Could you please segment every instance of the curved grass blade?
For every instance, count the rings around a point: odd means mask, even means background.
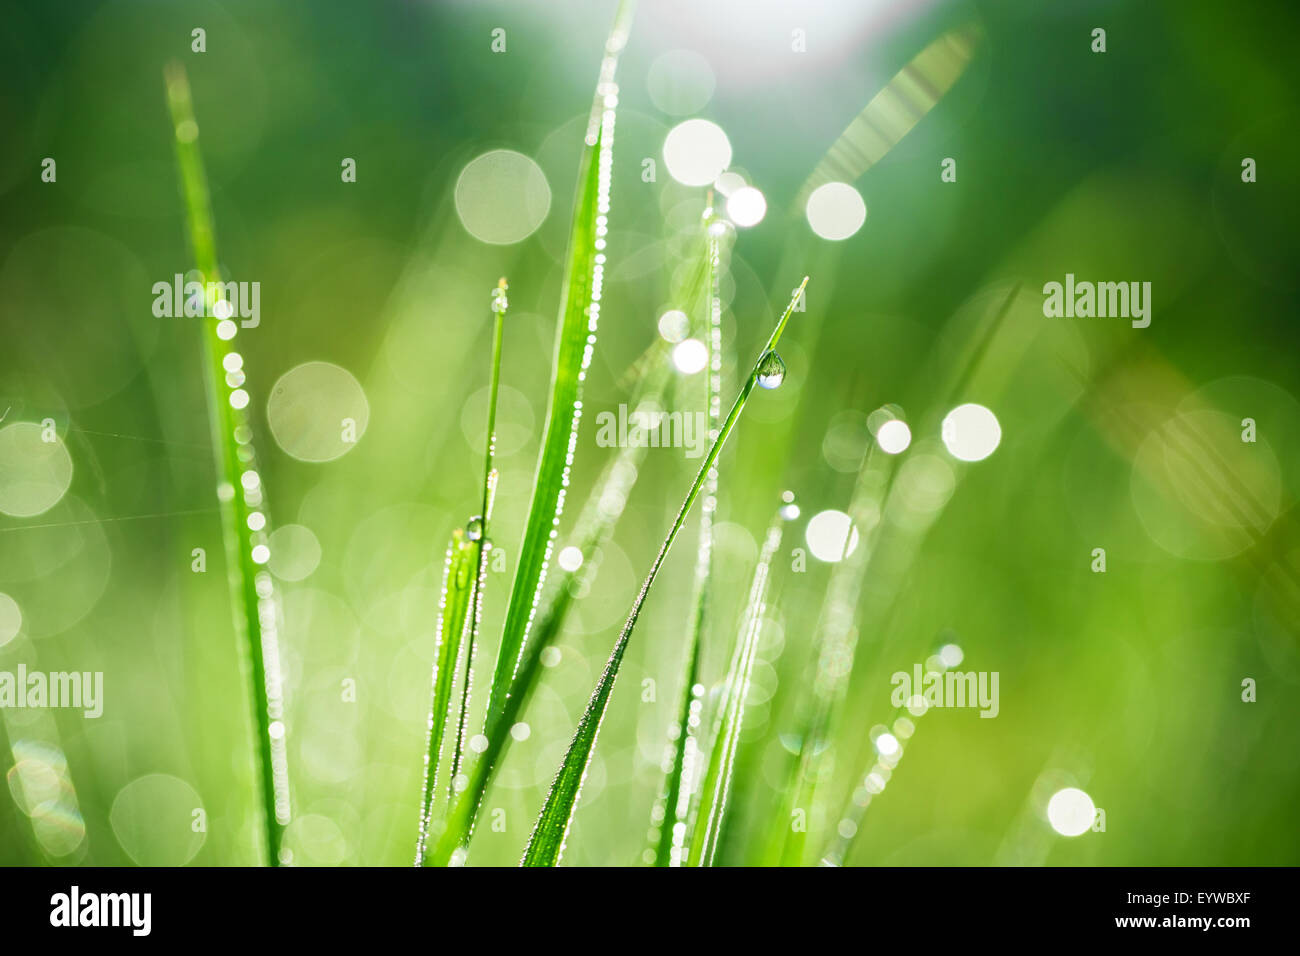
[[[257,814],[267,865],[275,866],[286,860],[283,839],[291,818],[283,692],[279,661],[277,620],[279,613],[272,576],[264,566],[269,556],[270,522],[252,438],[249,391],[240,356],[233,343],[240,325],[228,317],[219,321],[203,320],[206,381],[210,424],[218,468],[223,531],[236,634],[249,683],[256,734],[255,777],[261,797]],[[191,249],[205,294],[206,315],[230,315],[216,255],[209,190],[198,144],[199,132],[186,73],[178,63],[170,63],[164,71],[165,89],[174,131],[174,140]],[[226,360],[241,374],[237,385],[231,384]]]
[[[690,841],[688,863],[692,866],[712,866],[717,853],[743,722],[745,704],[767,604],[771,564],[781,542],[784,522],[798,516],[798,508],[793,503],[793,495],[787,492],[775,518],[768,530],[754,573],[743,619],[719,704],[713,733],[708,767],[705,775],[695,829]]]
[[[533,487],[533,494],[488,697],[488,714],[500,711],[521,662],[522,653],[539,606],[576,447],[581,413],[582,385],[593,354],[603,284],[605,224],[596,218],[609,216],[613,153],[613,138],[617,89],[614,79],[618,58],[627,41],[633,4],[626,0],[621,4],[606,45],[579,170],[578,189],[573,209],[556,333],[553,380],[544,435]]]
[[[651,566],[555,777],[524,854],[522,866],[555,866],[560,860],[585,775],[593,753],[597,736],[627,644],[645,600],[672,545],[740,415],[753,389],[761,377],[770,375],[776,359],[774,349],[809,280],[805,276],[754,365],[703,462]]]

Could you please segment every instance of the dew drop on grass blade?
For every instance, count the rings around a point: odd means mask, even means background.
[[[202,318],[209,419],[218,470],[218,488],[235,630],[249,682],[255,729],[255,777],[260,794],[257,817],[267,865],[275,866],[289,860],[282,841],[291,817],[284,702],[279,659],[278,627],[279,611],[272,577],[268,569],[270,524],[266,499],[252,439],[250,390],[246,375],[232,384],[225,361],[240,367],[243,359],[234,343],[240,327],[216,284],[222,280],[217,260],[209,191],[198,143],[199,132],[185,69],[173,61],[164,71],[165,90],[173,125],[175,149],[192,254],[205,292],[205,313],[219,319]]]
[[[720,452],[734,427],[756,383],[763,358],[775,348],[809,279],[805,277],[772,332],[766,345],[755,362],[689,489],[636,597],[628,617],[579,723],[578,727],[554,779],[544,805],[530,837],[522,862],[526,866],[553,866],[558,864],[594,748],[596,739],[625,650],[643,604],[670,549]]]

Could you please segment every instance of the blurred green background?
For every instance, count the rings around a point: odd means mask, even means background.
[[[706,679],[720,679],[764,526],[785,487],[809,515],[848,507],[869,413],[888,402],[902,408],[914,434],[868,567],[855,668],[826,793],[842,807],[869,755],[868,728],[891,719],[889,675],[956,641],[969,669],[1000,673],[1000,716],[956,709],[928,714],[861,826],[847,864],[1295,864],[1300,610],[1300,364],[1296,359],[1295,11],[1271,7],[1244,15],[1183,3],[672,2],[642,3],[621,65],[607,284],[563,537],[611,450],[595,445],[594,414],[628,400],[626,373],[675,301],[705,191],[673,183],[661,159],[665,134],[680,120],[701,115],[727,131],[737,169],[767,196],[767,217],[737,235],[723,286],[727,397],[804,273],[813,282],[781,345],[790,372],[782,389],[756,395],[721,462],[716,613],[710,623]],[[493,286],[509,276],[495,533],[509,569],[489,575],[481,672],[492,664],[544,420],[563,251],[583,131],[613,3],[557,3],[68,3],[7,6],[0,55],[0,500],[25,479],[15,424],[53,419],[73,470],[66,492],[38,515],[0,515],[0,670],[104,671],[105,712],[3,710],[0,862],[8,864],[248,864],[257,861],[248,705],[231,624],[196,321],[153,317],[151,285],[190,268],[162,80],[163,63],[178,58],[189,72],[213,196],[219,255],[232,278],[261,282],[261,326],[240,333],[272,521],[272,570],[280,580],[297,863],[407,865],[414,847],[438,591],[446,536],[476,510]],[[470,863],[515,863],[602,663],[696,466],[676,449],[652,450],[594,584],[576,610],[487,802],[504,826],[480,826]],[[694,554],[684,534],[640,617],[568,844],[566,864],[632,864],[640,858],[675,700]],[[829,564],[791,569],[804,521],[788,531],[748,711],[727,863],[751,860],[782,787]],[[797,199],[806,180],[850,122],[933,39],[966,26],[979,38],[954,87],[855,184],[869,208],[865,226],[842,243],[815,236]],[[453,198],[465,165],[494,148],[531,156],[548,183],[550,208],[539,230],[517,244],[484,244],[464,228]],[[1153,283],[1152,323],[1043,317],[1041,287],[1065,276]],[[969,466],[944,455],[939,421],[962,401],[988,406],[1003,428],[997,452]],[[1106,813],[1106,831],[1060,838],[1043,819],[1043,793],[1081,786]],[[356,446],[335,447],[316,421],[350,414],[365,428]],[[700,407],[701,378],[681,375],[675,408]],[[1241,182],[1242,157],[1257,160],[1258,182]],[[469,195],[502,221],[520,213]],[[340,182],[342,158],[356,159],[357,182]],[[41,182],[42,158],[57,160],[57,182]],[[1093,27],[1107,30],[1107,52],[1091,52]],[[957,182],[940,182],[945,157],[957,159]],[[206,30],[206,53],[190,52],[193,28]],[[1257,702],[1241,702],[1243,678],[1257,681]],[[1257,442],[1241,442],[1243,418],[1257,422]]]

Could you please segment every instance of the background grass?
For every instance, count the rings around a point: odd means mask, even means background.
[[[846,863],[1295,864],[1297,610],[1267,585],[1296,554],[1300,369],[1295,360],[1294,95],[1284,75],[1298,14],[1279,9],[1232,20],[1179,3],[1073,5],[1060,12],[1014,3],[854,7],[643,6],[622,62],[608,275],[567,517],[574,518],[612,450],[595,447],[592,415],[626,400],[624,371],[651,343],[683,250],[676,207],[700,208],[701,191],[640,178],[674,120],[655,109],[644,83],[653,58],[672,48],[696,49],[713,63],[718,89],[703,113],[728,131],[738,165],[768,195],[769,216],[732,248],[722,330],[744,362],[761,344],[797,277],[811,273],[806,320],[820,335],[784,337],[785,385],[754,396],[722,460],[712,623],[704,670],[718,680],[775,495],[794,488],[805,516],[849,504],[855,473],[825,454],[826,433],[889,401],[905,408],[919,447],[952,404],[977,400],[997,412],[1005,437],[994,457],[964,469],[949,504],[888,588],[869,587],[829,801],[837,809],[865,758],[867,728],[891,717],[888,677],[946,638],[962,644],[969,668],[1001,672],[999,719],[963,710],[928,714],[888,790],[873,802]],[[508,274],[512,306],[499,419],[501,484],[493,520],[509,571],[488,574],[483,634],[499,635],[544,420],[569,200],[611,4],[353,4],[66,4],[12,9],[0,45],[6,149],[0,157],[0,407],[6,423],[54,418],[77,469],[64,501],[37,519],[0,518],[0,587],[23,611],[23,631],[0,650],[0,665],[105,671],[105,716],[5,714],[6,764],[64,761],[75,798],[33,824],[14,799],[0,800],[0,860],[7,863],[255,863],[244,687],[234,653],[195,327],[150,315],[150,285],[188,267],[160,65],[183,58],[201,120],[221,258],[231,277],[262,282],[262,327],[240,333],[254,397],[262,475],[278,523],[308,526],[322,546],[319,568],[281,586],[298,863],[409,864],[415,833],[443,546],[479,495],[482,411],[491,329],[483,294]],[[514,864],[639,582],[698,463],[653,448],[598,573],[563,634],[480,820],[472,862]],[[629,648],[565,853],[566,864],[626,864],[641,853],[676,693],[694,553],[670,554]],[[1204,529],[1133,465],[1140,443],[1193,394],[1234,421],[1255,417],[1262,441],[1235,451],[1271,455],[1279,493],[1258,542],[1227,559],[1194,558]],[[985,31],[981,53],[945,100],[857,184],[870,209],[864,230],[842,245],[818,241],[792,204],[805,178],[864,104],[935,35],[974,18]],[[737,767],[741,778],[719,862],[744,860],[788,777],[786,748],[829,567],[794,573],[776,564],[782,614],[765,629]],[[369,425],[355,449],[325,465],[281,453],[265,428],[266,388],[311,359],[347,367],[368,397]],[[537,235],[515,246],[483,246],[460,227],[450,196],[467,161],[499,146],[535,156],[551,184],[552,210]],[[1065,274],[1154,281],[1153,325],[1042,318],[1037,288]],[[1107,810],[1107,833],[1059,840],[1032,813],[1035,783],[1066,774]],[[1106,26],[1109,53],[1089,53],[1088,32]],[[1016,281],[1028,290],[986,334]],[[958,183],[940,184],[939,161],[958,158]],[[208,53],[188,53],[192,27],[208,30]],[[809,29],[809,53],[789,52],[793,27]],[[491,55],[489,30],[508,29],[508,53]],[[1242,677],[1259,680],[1259,703],[1240,703]],[[38,181],[42,157],[58,159],[58,183]],[[358,159],[358,183],[338,181],[343,156]],[[1260,182],[1243,186],[1239,163],[1257,158]],[[1108,573],[1089,573],[1092,548],[1107,548]],[[208,572],[190,572],[192,548],[207,548]],[[191,831],[193,807],[207,811],[207,834]],[[357,702],[341,701],[341,681],[356,681]]]

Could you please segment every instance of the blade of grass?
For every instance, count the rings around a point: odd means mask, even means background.
[[[817,824],[812,811],[813,802],[818,796],[818,772],[829,746],[827,730],[842,683],[828,679],[831,666],[845,666],[832,657],[832,648],[843,648],[845,633],[852,628],[856,610],[856,567],[848,564],[848,543],[852,534],[846,536],[845,550],[833,572],[817,630],[819,650],[811,697],[801,726],[799,754],[793,766],[789,785],[784,791],[788,798],[787,813],[777,821],[783,834],[780,856],[782,866],[801,866],[807,839],[807,829]],[[805,827],[797,829],[787,826],[794,809],[803,809],[805,816]],[[858,552],[866,551],[867,545],[864,541]],[[852,663],[851,651],[847,667]],[[850,528],[858,527],[851,521]]]
[[[491,546],[488,536],[492,505],[497,477],[493,467],[496,441],[495,425],[499,388],[504,320],[508,307],[506,280],[503,276],[493,294],[492,307],[494,326],[486,436],[482,503],[477,530],[479,540],[477,561],[470,599],[471,610],[466,645],[459,724],[453,755],[451,773],[453,781],[459,773],[464,754],[472,686],[472,678],[477,646],[476,638],[482,617],[482,595],[485,582],[487,553]]]
[[[805,829],[796,830],[788,827],[789,815],[777,823],[784,829],[782,863],[791,866],[801,866],[809,829],[816,825],[819,815],[814,812],[814,801],[819,798],[820,763],[827,758],[831,742],[830,729],[847,686],[855,654],[857,638],[856,621],[860,597],[874,541],[876,524],[893,457],[887,455],[883,473],[877,459],[874,440],[863,457],[848,508],[850,529],[860,529],[860,545],[852,550],[853,534],[847,532],[840,560],[834,565],[815,632],[817,653],[811,696],[800,728],[801,749],[790,780],[788,809],[803,808],[806,819]]]
[[[692,712],[701,706],[698,680],[702,637],[705,627],[712,570],[713,527],[718,481],[717,467],[709,471],[704,487],[691,606],[680,695],[674,723],[669,727],[665,778],[661,794],[652,810],[651,833],[657,835],[649,849],[654,867],[680,866],[687,820],[694,789],[693,767],[698,756],[698,742]],[[721,363],[720,241],[711,227],[714,221],[711,192],[704,218],[703,306],[710,373],[706,378],[705,399],[710,440],[716,439],[720,417]]]
[[[277,630],[278,609],[272,577],[265,567],[270,524],[253,443],[247,381],[240,382],[241,400],[236,399],[222,362],[229,354],[239,358],[232,341],[240,326],[229,320],[202,321],[209,418],[219,477],[218,489],[237,643],[249,684],[255,731],[254,774],[260,794],[257,818],[267,866],[285,862],[284,835],[291,818],[286,737]],[[175,147],[192,255],[207,295],[207,314],[217,312],[219,290],[208,283],[220,282],[209,192],[198,144],[199,132],[186,73],[178,63],[170,63],[164,71],[165,91],[173,126]],[[258,530],[250,532],[249,516],[261,515]]]
[[[477,564],[478,542],[469,540],[463,529],[457,528],[453,533],[446,553],[432,675],[432,696],[429,714],[422,802],[415,865],[422,865],[426,858],[428,843],[434,824],[433,814],[437,796],[437,783],[446,728],[451,716],[450,709],[454,682],[456,678],[469,605],[471,576]]]
[[[912,701],[905,701],[903,707],[896,708],[890,723],[891,734],[897,743],[896,749],[891,752],[883,751],[872,741],[877,754],[855,778],[857,782],[850,794],[831,839],[820,861],[821,866],[841,866],[846,858],[860,829],[867,810],[874,797],[873,789],[869,788],[870,777],[875,772],[880,779],[892,779],[891,774],[900,762],[918,722],[928,708],[923,696],[918,706]],[[941,672],[947,668],[935,658],[939,666],[931,669],[927,661],[927,674],[933,669]],[[878,793],[882,783],[874,789]],[[889,773],[880,773],[883,768]]]
[[[805,277],[771,334],[765,347],[756,360],[685,498],[651,566],[555,777],[524,854],[522,866],[555,866],[560,860],[580,792],[594,749],[596,739],[627,644],[647,595],[710,470],[714,465],[762,372],[771,366],[775,347],[809,279]]]
[[[533,487],[533,494],[488,695],[488,714],[500,711],[516,674],[542,595],[575,451],[581,414],[582,385],[593,354],[600,309],[604,266],[604,224],[596,221],[609,213],[613,139],[617,90],[613,80],[619,54],[626,44],[633,6],[630,0],[623,0],[606,45],[581,162],[562,285],[553,364],[554,370],[545,430]]]
[[[468,773],[468,783],[449,815],[445,834],[430,858],[431,865],[447,865],[468,845],[486,790],[512,739],[509,731],[525,711],[528,699],[542,670],[539,665],[542,652],[556,639],[577,594],[584,593],[599,566],[602,546],[610,537],[639,474],[638,467],[646,452],[646,446],[627,445],[621,449],[602,472],[580,514],[572,537],[583,556],[582,564],[574,571],[565,571],[529,639],[514,681],[501,712],[489,713],[484,730],[488,745]],[[634,366],[640,378],[637,398],[632,403],[634,408],[657,404],[668,380],[671,356],[665,342],[657,342]]]
[[[711,740],[711,749],[695,826],[689,842],[688,866],[712,866],[717,853],[743,722],[745,704],[767,604],[771,564],[781,542],[784,522],[799,514],[788,491],[768,531],[753,576],[746,607],[719,703]]]
[[[458,672],[461,676],[461,699],[457,714],[457,732],[453,741],[447,784],[447,807],[453,803],[465,748],[467,720],[471,696],[476,637],[482,616],[482,598],[489,541],[487,537],[497,479],[494,463],[496,436],[495,425],[499,388],[504,319],[508,307],[506,279],[502,278],[493,293],[491,310],[494,318],[481,514],[470,519],[467,529],[456,529],[449,546],[443,584],[432,681],[433,690],[428,722],[429,731],[415,865],[426,864],[429,839],[435,823],[436,785],[446,724],[452,719],[451,696]]]

